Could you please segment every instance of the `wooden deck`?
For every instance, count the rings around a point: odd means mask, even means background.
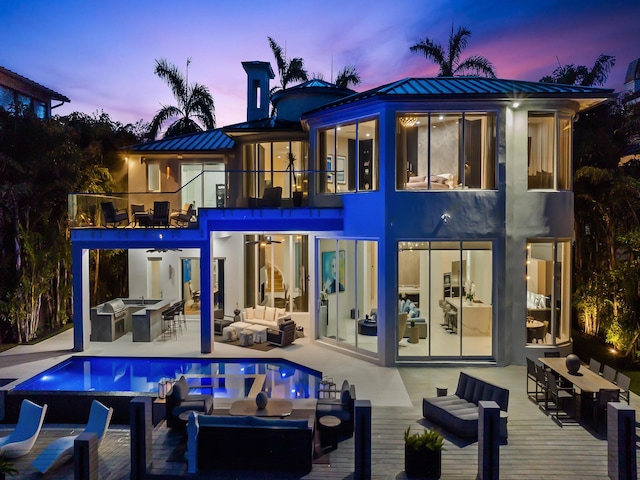
[[[465,372],[510,389],[509,405],[508,444],[500,447],[500,479],[536,479],[546,478],[569,479],[607,479],[607,442],[576,422],[560,426],[526,397],[526,367],[510,366],[503,368],[464,368]],[[435,385],[447,386],[451,393],[455,388],[460,368],[401,368],[400,373],[412,403],[413,407],[387,406],[373,406],[372,433],[372,479],[404,479],[404,452],[403,431],[410,425],[420,429],[422,397],[435,395]],[[115,427],[108,432],[100,450],[100,479],[129,479],[129,429]],[[475,479],[477,472],[477,443],[461,447],[447,440],[443,460],[443,479]],[[337,449],[329,454],[329,463],[314,464],[312,472],[304,477],[308,479],[336,479],[353,478],[354,455],[353,438],[340,442]],[[153,473],[170,476],[186,476],[186,464],[166,461],[175,446],[175,436],[167,436],[166,429],[159,427],[154,430]],[[40,478],[29,464],[53,437],[69,434],[69,430],[46,429],[31,453],[15,462],[20,474],[12,478]],[[68,464],[45,478],[73,478],[73,466]],[[246,479],[287,478],[280,475],[271,476],[262,472],[255,475],[246,474],[230,476]],[[637,407],[640,403],[637,396],[632,395],[631,405]],[[5,435],[4,428],[0,428],[0,436]],[[246,460],[250,461],[251,455],[248,451]],[[199,478],[191,474],[188,478]]]

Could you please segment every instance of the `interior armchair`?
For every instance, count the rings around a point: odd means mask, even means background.
[[[295,339],[296,330],[296,325],[294,321],[289,319],[282,322],[277,330],[269,328],[267,331],[267,341],[272,344],[282,347],[286,346],[292,343]]]
[[[181,378],[174,384],[170,393],[166,398],[166,415],[167,427],[172,428],[183,427],[187,424],[179,419],[179,415],[184,412],[191,410],[200,412],[206,414],[210,414],[213,409],[213,395],[207,394],[195,394],[189,395],[189,387],[185,377],[181,375]]]

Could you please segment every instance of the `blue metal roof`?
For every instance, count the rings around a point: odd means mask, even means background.
[[[466,99],[476,98],[480,99],[544,98],[561,98],[574,99],[605,98],[611,96],[614,90],[601,88],[526,81],[479,77],[462,77],[407,78],[347,97],[343,99],[324,106],[314,111],[323,110],[372,97],[406,97],[417,96],[421,97],[451,99],[455,98]]]
[[[156,141],[125,147],[126,151],[141,152],[210,152],[224,150],[230,150],[235,148],[235,141],[224,133],[220,128],[206,131],[199,132],[161,139]]]

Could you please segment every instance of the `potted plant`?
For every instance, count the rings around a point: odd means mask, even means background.
[[[410,434],[410,425],[404,433],[405,445],[405,471],[408,478],[416,478],[439,479],[441,475],[441,454],[444,449],[444,437],[437,432],[425,428],[422,433],[418,432]]]
[[[14,467],[12,462],[5,460],[3,455],[0,455],[0,480],[5,480],[6,476],[12,476],[18,473],[18,472]]]
[[[293,181],[292,197],[294,206],[302,206],[303,192],[298,190],[297,180],[295,170],[295,163],[296,159],[293,153],[289,152],[287,156],[288,162],[286,170],[290,172],[290,175]]]

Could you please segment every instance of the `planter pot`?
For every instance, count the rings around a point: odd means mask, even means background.
[[[408,448],[405,444],[405,472],[408,478],[440,479],[441,475],[441,460],[442,450],[424,450],[418,451]]]
[[[293,205],[297,207],[298,207],[302,205],[303,196],[303,192],[295,191],[293,194],[292,199],[293,197]]]

